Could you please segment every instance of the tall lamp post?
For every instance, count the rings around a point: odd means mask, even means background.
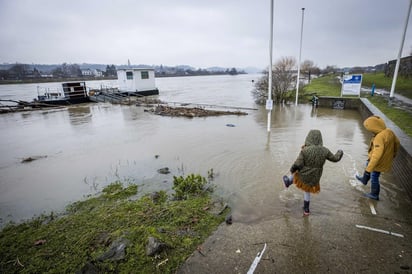
[[[390,93],[390,101],[392,100],[394,96],[394,92],[397,79],[400,61],[401,56],[403,48],[405,38],[408,24],[410,14],[412,5],[412,0],[410,0],[409,8],[408,11],[405,24],[403,35],[401,41],[400,48],[399,50],[396,64]]]
[[[297,83],[296,86],[296,99],[295,104],[297,107],[298,103],[298,99],[299,87],[300,74],[301,56],[302,48],[303,30],[304,16],[304,12],[305,8],[302,8],[302,14],[301,27],[300,44],[299,58],[298,63]]]
[[[272,92],[272,65],[273,45],[273,14],[274,0],[271,0],[271,5],[270,28],[270,32],[269,53],[269,61],[270,61],[268,73],[268,98],[266,102],[266,109],[268,110],[267,127],[268,134],[271,130],[271,111],[273,107]]]

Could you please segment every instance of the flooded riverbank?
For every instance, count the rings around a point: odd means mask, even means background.
[[[321,200],[314,203],[338,205],[360,191],[353,181],[354,170],[361,170],[366,157],[367,144],[370,136],[362,127],[359,113],[351,110],[313,109],[309,105],[289,106],[276,106],[272,114],[272,130],[269,136],[266,130],[267,110],[254,104],[251,92],[256,75],[241,75],[233,77],[225,76],[170,78],[157,79],[161,100],[254,108],[259,110],[248,110],[248,115],[192,118],[158,116],[144,111],[144,107],[103,104],[92,104],[72,106],[62,110],[4,114],[0,118],[0,211],[1,225],[11,220],[16,221],[52,211],[62,211],[67,204],[99,191],[108,184],[119,179],[139,184],[139,189],[144,192],[162,189],[170,191],[174,175],[197,173],[207,176],[207,171],[213,168],[215,175],[216,193],[228,201],[233,209],[233,216],[239,222],[250,222],[271,217],[287,210],[294,210],[296,204],[301,202],[301,193],[297,190],[284,191],[280,178],[287,173],[298,153],[308,131],[313,128],[319,128],[324,136],[324,145],[332,150],[343,149],[345,156],[339,164],[326,164],[321,183]],[[397,187],[391,182],[392,178],[390,173],[383,175],[383,197],[399,199]],[[48,156],[25,164],[20,161],[26,157],[36,156]],[[166,175],[160,174],[156,170],[167,166],[172,173]]]

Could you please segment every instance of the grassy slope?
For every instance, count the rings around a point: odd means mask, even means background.
[[[224,220],[224,214],[217,215],[210,212],[209,208],[213,208],[210,196],[207,192],[197,195],[191,195],[186,199],[181,200],[169,199],[164,192],[160,192],[156,200],[147,195],[138,200],[128,199],[137,193],[137,185],[130,185],[124,188],[122,183],[118,182],[112,184],[105,188],[100,196],[90,198],[84,201],[77,202],[69,206],[66,215],[58,217],[52,215],[40,217],[22,224],[9,226],[0,231],[0,273],[74,273],[82,268],[87,262],[91,262],[102,273],[174,273],[187,258]],[[129,241],[126,251],[125,259],[118,261],[100,261],[96,259],[109,250],[110,243],[123,237]],[[170,246],[158,255],[153,257],[147,256],[145,248],[149,236],[156,238]]]
[[[368,73],[363,75],[362,85],[365,86],[371,87],[374,82],[376,86],[376,88],[380,89],[384,89],[390,92],[392,83],[392,78],[388,77],[385,77],[383,73]],[[404,96],[412,99],[412,79],[402,78],[403,77],[398,77],[396,82],[395,91],[397,93]]]
[[[340,96],[341,90],[341,85],[337,77],[337,75],[328,75],[326,76],[313,79],[309,85],[304,86],[304,94],[309,94],[316,93],[318,97],[319,96]]]
[[[412,137],[412,125],[411,127],[412,116],[411,111],[408,111],[394,107],[388,105],[387,97],[375,96],[371,97],[367,94],[368,99],[401,129],[408,135]],[[311,84],[304,87],[304,92],[307,96],[306,100],[310,100],[310,94],[316,93],[319,96],[340,96],[341,85],[336,77],[338,75],[328,75],[312,80]],[[383,74],[364,74],[363,81],[363,86],[368,86],[375,82],[376,88],[385,88],[389,85],[390,90],[391,80],[387,79]],[[397,86],[396,91],[398,91],[398,85],[403,91],[403,95],[410,98],[412,94],[412,80],[402,79],[397,80]]]

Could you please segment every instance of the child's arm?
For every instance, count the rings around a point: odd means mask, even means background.
[[[292,166],[290,170],[291,173],[293,174],[295,171],[300,170],[303,168],[304,164],[304,159],[303,154],[304,153],[300,152],[297,158]]]
[[[334,162],[336,162],[340,161],[343,155],[343,151],[342,150],[338,150],[334,155],[332,152],[328,151],[327,158],[327,160]]]

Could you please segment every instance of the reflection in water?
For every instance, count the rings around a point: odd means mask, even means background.
[[[78,125],[87,124],[91,122],[92,120],[91,108],[90,104],[82,104],[84,105],[79,105],[73,106],[69,108],[68,109],[69,120],[71,124],[75,126]]]
[[[69,203],[100,190],[109,183],[119,179],[137,183],[141,192],[148,192],[161,189],[171,192],[174,175],[197,173],[205,176],[212,167],[217,175],[214,181],[217,193],[229,202],[234,220],[241,222],[250,222],[282,215],[286,212],[301,212],[302,192],[293,187],[285,190],[281,179],[296,158],[310,128],[317,128],[322,131],[325,146],[334,151],[342,148],[345,154],[340,163],[334,165],[326,163],[321,181],[321,193],[313,196],[313,214],[339,209],[343,204],[347,210],[358,211],[359,205],[352,200],[366,188],[352,185],[354,172],[363,168],[369,137],[362,128],[359,114],[355,111],[347,110],[317,109],[315,115],[310,105],[285,105],[275,106],[272,112],[271,134],[267,134],[267,112],[263,106],[245,116],[226,116],[188,119],[184,118],[158,116],[145,112],[143,107],[100,104],[71,106],[66,109],[51,111],[35,111],[24,115],[14,113],[3,115],[0,120],[0,215],[2,221],[26,219],[43,212],[60,211]],[[159,79],[160,99],[167,101],[180,101],[249,107],[255,107],[251,93],[253,75],[231,77],[189,77],[178,79]],[[384,185],[382,195],[395,196],[403,203],[403,195],[391,183],[393,177],[383,175]],[[49,156],[26,164],[20,163],[21,159],[33,155]],[[168,166],[172,173],[166,175],[159,174],[156,170]],[[231,123],[236,127],[226,127]]]

